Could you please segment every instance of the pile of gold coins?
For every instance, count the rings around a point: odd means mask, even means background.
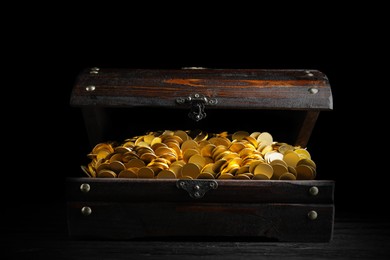
[[[232,179],[255,180],[311,180],[316,178],[316,165],[307,149],[285,143],[275,142],[271,134],[267,132],[254,132],[238,131],[232,134],[225,132],[217,134],[210,134],[200,131],[188,131],[178,130],[174,131],[167,130],[156,132],[149,132],[143,135],[127,139],[122,144],[116,144],[112,142],[98,143],[87,156],[92,160],[87,166],[81,166],[82,170],[90,177],[108,178],[193,179]]]

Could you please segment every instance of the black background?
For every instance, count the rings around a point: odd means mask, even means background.
[[[371,10],[342,9],[338,7],[320,12],[320,7],[299,13],[286,11],[282,13],[277,9],[236,10],[221,14],[221,10],[211,10],[203,6],[200,12],[193,15],[189,11],[177,12],[159,12],[157,10],[130,8],[127,13],[103,12],[93,12],[73,6],[70,11],[61,12],[57,10],[44,15],[35,14],[21,26],[15,25],[7,30],[3,48],[2,125],[3,134],[1,195],[5,204],[62,204],[66,203],[65,190],[65,179],[69,176],[81,176],[80,166],[89,150],[86,133],[80,110],[69,106],[70,93],[77,75],[82,69],[90,67],[111,68],[152,68],[160,69],[199,66],[213,68],[318,69],[328,76],[332,89],[334,101],[334,110],[321,113],[308,146],[321,172],[321,179],[331,179],[336,181],[336,214],[343,212],[352,216],[374,213],[388,199],[386,179],[389,173],[387,127],[386,90],[388,83],[385,67],[382,63],[387,61],[381,15],[367,20],[365,11],[376,14]],[[263,15],[271,13],[265,20]],[[135,16],[140,11],[142,15]]]

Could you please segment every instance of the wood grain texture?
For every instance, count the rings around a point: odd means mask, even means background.
[[[326,75],[317,70],[294,70],[228,69],[180,70],[148,70],[126,69],[102,69],[96,74],[92,74],[87,70],[80,74],[72,91],[70,105],[75,106],[94,106],[117,107],[151,106],[184,108],[189,106],[176,104],[176,98],[185,98],[194,94],[198,94],[217,99],[219,104],[207,107],[211,109],[216,108],[240,108],[273,109],[316,110],[328,110],[333,109],[331,89]],[[316,88],[319,92],[315,94],[310,93],[310,88]],[[87,91],[87,86],[95,86],[95,91]]]

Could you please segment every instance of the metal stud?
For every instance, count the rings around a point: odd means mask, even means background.
[[[318,187],[314,186],[312,186],[309,190],[310,195],[314,196],[318,195],[319,191]]]
[[[91,208],[87,206],[85,206],[81,208],[81,213],[85,216],[89,216],[92,212]]]
[[[95,90],[97,88],[95,86],[91,85],[87,86],[85,89],[87,90],[85,91],[91,92]]]
[[[80,190],[85,193],[88,193],[90,190],[90,185],[86,183],[84,183],[80,185]]]
[[[318,88],[309,88],[308,90],[310,94],[317,94],[319,92]]]
[[[310,220],[314,220],[317,219],[318,215],[316,211],[312,210],[313,211],[309,211],[307,215]]]

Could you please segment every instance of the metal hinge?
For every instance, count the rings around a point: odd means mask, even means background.
[[[195,94],[191,95],[186,98],[181,97],[176,99],[177,104],[182,104],[189,103],[191,106],[190,111],[187,115],[192,119],[196,121],[199,121],[203,119],[207,116],[206,112],[204,111],[205,107],[205,105],[216,105],[218,101],[217,100],[216,98],[209,98],[203,95],[199,94]]]
[[[177,188],[186,190],[189,193],[190,197],[197,199],[202,198],[206,192],[212,189],[217,189],[218,185],[218,183],[214,180],[178,180],[176,183]]]

